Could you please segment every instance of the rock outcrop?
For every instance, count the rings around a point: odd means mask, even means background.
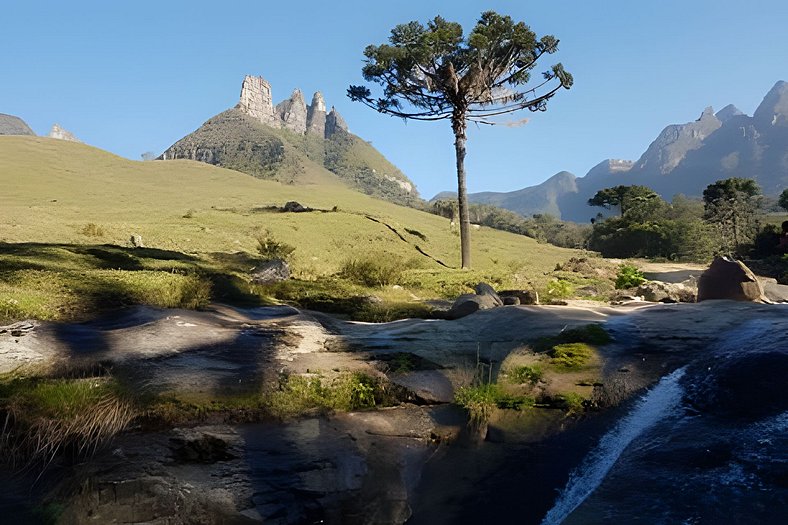
[[[56,139],[82,143],[74,134],[66,130],[59,126],[56,122],[52,127],[47,137]]]
[[[347,131],[347,125],[332,106],[332,112],[327,115],[325,101],[322,93],[318,91],[313,95],[311,105],[307,106],[302,92],[296,88],[289,98],[274,106],[271,85],[261,77],[247,75],[244,79],[239,102],[236,106],[241,112],[266,125],[276,128],[284,128],[299,134],[310,133],[327,139],[339,129]]]
[[[313,96],[311,105],[308,107],[307,116],[307,132],[321,137],[325,137],[326,123],[326,105],[322,93],[318,91]]]
[[[0,113],[0,135],[35,135],[31,128],[20,118],[12,115],[4,114]]]
[[[752,271],[743,262],[725,257],[716,257],[709,267],[701,276],[698,282],[698,302],[714,299],[725,299],[741,301],[768,302],[764,294],[762,286]]]
[[[305,134],[307,126],[307,108],[304,100],[303,95],[299,89],[295,89],[292,93],[289,99],[281,102],[275,108],[276,113],[282,123],[283,127],[299,134]]]
[[[348,131],[348,127],[345,121],[334,107],[332,106],[331,110],[328,114],[326,118],[325,129],[325,134],[327,138],[332,136],[339,130],[344,131]]]

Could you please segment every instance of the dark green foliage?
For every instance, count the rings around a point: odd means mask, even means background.
[[[646,281],[644,274],[635,266],[627,264],[622,264],[618,272],[615,283],[616,289],[622,289],[636,287]]]
[[[620,185],[610,188],[599,190],[588,202],[589,205],[603,207],[609,209],[615,207],[619,207],[621,216],[633,207],[641,204],[647,201],[660,198],[655,192],[646,186],[632,185],[630,186]]]
[[[754,180],[734,177],[718,181],[708,186],[703,193],[704,206],[705,210],[704,217],[715,226],[718,236],[719,249],[723,252],[730,253],[741,251],[742,247],[753,240],[757,227],[755,215],[759,205],[760,188]]]
[[[623,215],[596,221],[589,240],[589,248],[600,252],[604,257],[660,257],[676,260],[704,261],[711,257],[715,250],[712,226],[704,220],[700,203],[681,196],[674,197],[674,201],[671,205],[657,196],[640,199],[632,199],[628,207]]]
[[[507,375],[510,381],[515,384],[534,384],[541,380],[544,374],[543,370],[538,365],[531,366],[523,365],[515,367],[507,372]]]
[[[784,189],[779,196],[778,201],[778,205],[783,209],[787,211],[788,211],[788,189]]]

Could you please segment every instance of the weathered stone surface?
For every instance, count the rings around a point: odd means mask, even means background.
[[[51,138],[75,142],[82,143],[74,134],[64,129],[56,123],[52,126],[48,136]]]
[[[256,267],[252,272],[251,279],[254,284],[270,284],[286,280],[290,278],[290,271],[288,263],[280,259],[275,259],[273,260],[267,261]]]
[[[35,135],[31,128],[20,118],[12,115],[4,114],[0,113],[0,135]]]
[[[728,299],[742,301],[766,302],[766,298],[760,283],[751,270],[740,261],[730,259],[726,257],[716,257],[709,267],[701,276],[698,282],[698,291],[697,302],[713,299]]]
[[[501,298],[505,300],[506,297],[515,297],[519,300],[518,304],[527,305],[539,305],[539,297],[536,290],[503,290],[498,293]]]
[[[490,309],[500,306],[495,297],[488,295],[464,294],[457,298],[446,315],[446,319],[458,319],[464,317],[480,310]]]
[[[492,286],[486,283],[482,282],[477,284],[474,288],[475,294],[482,296],[488,296],[492,298],[496,306],[502,306],[503,302]]]
[[[308,107],[307,116],[307,132],[318,136],[322,138],[325,136],[326,119],[326,108],[324,99],[322,93],[318,91],[313,96],[311,105]]]
[[[679,302],[696,302],[697,289],[683,283],[667,283],[659,281],[647,281],[639,286],[636,290],[636,294],[643,297],[644,301],[655,302],[668,302],[672,303]]]
[[[269,83],[261,77],[257,77],[247,75],[243,80],[239,103],[237,106],[241,111],[265,124],[275,127],[280,127],[280,120],[275,116],[273,107],[271,87]]]
[[[303,95],[299,89],[295,89],[290,98],[279,103],[276,107],[276,112],[281,120],[284,127],[296,133],[302,134],[306,132],[307,124],[307,107]]]
[[[330,137],[339,131],[348,131],[348,126],[342,117],[332,105],[332,107],[326,118],[325,131],[325,139]]]

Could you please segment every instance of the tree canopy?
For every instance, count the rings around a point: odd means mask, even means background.
[[[658,194],[648,187],[639,185],[620,185],[613,187],[600,190],[592,197],[588,201],[588,205],[602,207],[609,209],[618,205],[621,217],[630,209],[637,204],[658,198]]]
[[[742,244],[751,240],[757,227],[754,219],[758,204],[758,198],[761,191],[755,180],[735,177],[717,181],[707,186],[703,193],[705,218],[716,225],[720,238],[720,242],[723,250],[730,252],[738,250]]]
[[[496,125],[494,117],[520,110],[545,111],[549,100],[562,88],[569,89],[574,80],[559,62],[542,73],[540,79],[531,83],[533,70],[542,56],[557,52],[559,40],[549,35],[540,38],[523,22],[514,22],[511,17],[488,11],[484,13],[466,38],[461,25],[438,16],[425,25],[416,21],[398,25],[392,29],[388,44],[370,45],[364,50],[365,62],[362,71],[365,80],[382,86],[382,93],[375,97],[365,85],[351,85],[348,90],[348,97],[382,113],[402,118],[429,121],[450,120],[454,134],[457,166],[462,262],[462,267],[470,267],[470,227],[465,179],[466,130],[468,121]]]

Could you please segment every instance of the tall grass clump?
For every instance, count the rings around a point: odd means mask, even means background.
[[[312,412],[348,411],[374,408],[382,396],[382,386],[379,381],[361,372],[346,372],[330,380],[318,375],[309,376],[293,375],[281,375],[277,388],[264,396],[262,405],[274,416],[282,419],[306,414]]]
[[[81,234],[90,237],[103,237],[105,233],[102,227],[94,223],[87,223],[80,231]]]
[[[20,466],[42,462],[45,466],[57,455],[67,453],[82,456],[89,454],[126,428],[135,416],[136,408],[112,377],[54,378],[7,377],[0,379],[0,455],[10,466]]]
[[[406,268],[406,263],[401,257],[390,254],[368,254],[363,256],[347,259],[342,265],[339,273],[341,277],[357,284],[370,287],[380,287],[396,283],[400,281]]]

